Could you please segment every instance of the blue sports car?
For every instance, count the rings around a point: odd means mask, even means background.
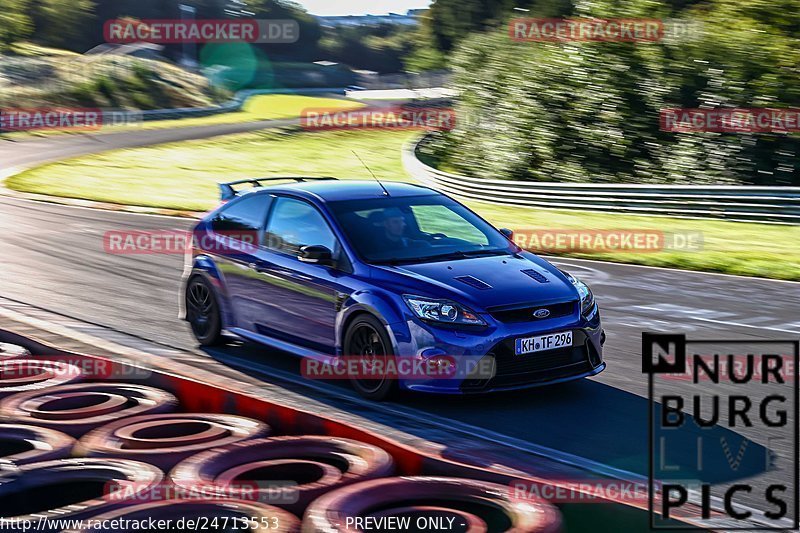
[[[601,350],[605,339],[595,298],[585,283],[513,243],[510,230],[498,230],[457,201],[423,186],[391,182],[336,180],[332,178],[270,178],[221,184],[223,205],[206,215],[193,230],[193,251],[185,269],[183,288],[184,315],[200,345],[221,343],[224,332],[308,358],[304,363],[336,365],[349,358],[362,358],[383,371],[347,375],[357,391],[364,396],[381,401],[401,389],[437,393],[475,393],[531,387],[593,376],[605,369]]]

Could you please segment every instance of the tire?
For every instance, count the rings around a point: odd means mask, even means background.
[[[55,430],[20,424],[0,424],[0,448],[3,452],[0,456],[0,461],[15,465],[20,465],[38,462],[48,461],[70,457],[75,443],[75,439],[61,432]]]
[[[28,464],[15,469],[4,464],[0,468],[0,516],[17,519],[21,523],[25,521],[40,522],[42,532],[52,533],[60,532],[62,527],[55,528],[55,519],[83,520],[95,515],[111,511],[130,504],[137,496],[151,494],[163,483],[163,473],[154,466],[139,462],[114,459],[80,459],[71,458]],[[115,487],[125,488],[129,490],[125,498],[114,499],[111,495]]]
[[[93,430],[80,439],[75,449],[77,455],[89,457],[118,457],[150,463],[167,472],[183,460],[204,450],[233,444],[240,441],[267,436],[270,432],[270,427],[262,422],[236,415],[191,413],[136,416],[119,420]]]
[[[421,518],[449,518],[465,526],[455,531],[485,531],[523,533],[558,533],[561,529],[561,516],[558,510],[546,501],[537,499],[515,500],[511,498],[509,486],[482,481],[456,478],[434,477],[396,477],[367,481],[329,492],[312,503],[305,514],[302,530],[307,533],[348,531],[346,525],[351,518],[382,517],[393,517],[408,518],[412,524]]]
[[[0,361],[0,398],[4,398],[21,392],[36,391],[80,381],[83,375],[80,368],[71,364],[57,361],[25,359],[9,359]]]
[[[111,527],[120,524],[147,523],[151,520],[156,522],[167,521],[174,525],[184,518],[184,523],[191,521],[195,524],[231,523],[224,531],[244,531],[245,522],[256,526],[245,531],[259,531],[274,533],[296,533],[300,531],[300,520],[289,512],[275,507],[256,502],[234,501],[162,501],[142,504],[91,517],[91,523],[98,525],[89,529],[77,530],[67,530],[63,533],[140,533],[142,529],[134,529]],[[101,528],[102,524],[107,524],[108,528]]]
[[[220,308],[214,289],[206,279],[199,275],[191,278],[187,284],[184,295],[186,312],[186,319],[189,323],[194,336],[201,346],[213,346],[221,344],[223,340],[222,333]]]
[[[344,345],[344,357],[366,357],[378,359],[383,357],[385,369],[385,361],[394,359],[392,344],[384,326],[375,316],[367,314],[363,314],[356,317],[349,326],[345,334]],[[388,400],[396,396],[399,390],[398,382],[396,376],[388,376],[384,375],[382,380],[368,380],[355,377],[350,378],[351,386],[363,397],[375,401],[383,401]]]
[[[0,359],[10,358],[15,357],[26,357],[31,355],[30,351],[23,347],[18,345],[7,343],[0,343]]]
[[[267,483],[274,481],[279,483],[292,482],[288,487],[271,487],[258,493],[259,501],[280,507],[300,515],[312,501],[328,491],[358,482],[393,475],[394,463],[391,456],[381,448],[350,439],[321,436],[283,436],[271,438],[246,441],[194,455],[176,466],[169,475],[170,479],[176,486],[188,489],[199,486],[220,487],[226,494],[235,491],[241,479],[252,480],[257,478]]]
[[[93,429],[128,416],[173,412],[178,407],[178,401],[171,393],[153,387],[122,383],[80,383],[51,387],[46,389],[17,393],[0,401],[0,415],[11,421],[45,427],[61,431],[78,438]]]

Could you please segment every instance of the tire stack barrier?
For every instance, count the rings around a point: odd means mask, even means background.
[[[128,416],[169,412],[174,411],[177,407],[177,399],[170,393],[153,387],[122,383],[82,383],[57,386],[15,394],[0,401],[0,415],[7,420],[47,427],[78,437],[93,429]]]
[[[37,391],[50,388],[57,385],[61,385],[79,381],[83,375],[81,369],[71,364],[44,360],[20,359],[12,359],[8,360],[0,360],[0,398],[26,391]]]
[[[561,515],[553,506],[543,500],[513,501],[510,497],[508,487],[492,483],[463,479],[439,477],[397,477],[368,481],[335,490],[317,499],[307,510],[303,524],[303,531],[308,533],[322,531],[346,531],[348,519],[393,517],[407,520],[413,527],[420,518],[425,524],[429,518],[444,519],[445,523],[466,524],[457,531],[479,532],[502,531],[521,533],[556,533],[561,530]]]
[[[379,447],[353,440],[320,436],[285,436],[241,442],[228,447],[209,451],[191,457],[176,466],[170,474],[171,482],[186,489],[198,486],[218,486],[227,489],[247,480],[258,480],[264,487],[259,500],[281,507],[300,515],[311,502],[323,494],[337,488],[361,481],[388,476],[394,474],[394,463],[390,455]]]
[[[0,360],[15,357],[28,357],[32,354],[30,351],[23,347],[15,344],[7,343],[0,343]]]
[[[145,461],[167,471],[184,459],[201,451],[213,447],[222,447],[250,439],[265,436],[270,432],[269,426],[252,419],[233,415],[192,413],[194,414],[173,414],[147,415],[124,418],[95,429],[81,438],[76,448],[76,453],[89,457],[118,457]]]
[[[7,464],[20,465],[36,462],[55,460],[69,457],[75,444],[75,439],[63,433],[51,429],[19,424],[0,424],[0,461]]]
[[[72,458],[34,463],[12,468],[7,466],[0,467],[0,517],[12,517],[37,523],[43,518],[39,531],[56,531],[48,528],[44,519],[84,519],[122,507],[125,502],[116,502],[106,497],[106,487],[109,483],[123,481],[129,483],[133,490],[144,492],[162,482],[163,474],[159,469],[151,465],[134,461],[111,459],[83,459]]]
[[[443,456],[440,448],[406,445],[341,421],[166,372],[148,371],[136,384],[119,381],[110,375],[93,383],[74,383],[18,393],[0,400],[0,415],[8,424],[0,426],[0,453],[8,441],[5,461],[0,454],[0,518],[18,518],[34,514],[47,517],[97,519],[247,518],[254,531],[358,532],[345,521],[347,517],[458,521],[468,531],[555,533],[570,526],[570,515],[580,523],[602,523],[606,529],[636,532],[649,530],[649,515],[641,504],[606,500],[615,512],[595,503],[558,508],[545,501],[529,498],[522,502],[512,499],[511,483],[556,483],[512,469],[498,470],[476,458],[473,465]],[[105,359],[31,346],[45,355],[37,359],[85,368],[111,362]],[[34,456],[13,447],[28,434],[34,442],[49,442],[53,453],[63,455],[76,439],[71,458],[40,462],[51,455]],[[134,495],[117,490],[133,485]],[[240,491],[250,483],[251,493]]]

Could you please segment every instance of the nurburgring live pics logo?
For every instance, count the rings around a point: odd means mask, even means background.
[[[642,370],[648,377],[650,416],[649,440],[650,526],[655,529],[684,529],[672,519],[677,516],[691,516],[706,527],[728,531],[761,529],[784,530],[800,526],[797,502],[799,436],[797,427],[798,377],[795,371],[800,353],[800,341],[728,340],[687,340],[683,334],[642,333]],[[660,488],[658,501],[653,496],[655,485]],[[735,363],[740,366],[738,371],[731,369]]]

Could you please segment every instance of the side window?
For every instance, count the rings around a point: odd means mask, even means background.
[[[215,232],[240,240],[246,240],[252,242],[258,242],[258,236],[263,226],[272,199],[269,195],[261,194],[250,196],[234,202],[217,214],[210,224]]]
[[[334,257],[338,257],[338,244],[335,236],[326,221],[316,208],[306,202],[290,198],[281,197],[276,199],[269,222],[267,230],[266,247],[291,255],[298,255],[300,248],[307,245],[318,245],[325,246],[333,252]]]
[[[466,240],[472,243],[483,245],[489,244],[488,237],[457,213],[444,205],[414,205],[412,209],[420,230],[425,233],[434,234],[441,233],[447,237]]]

